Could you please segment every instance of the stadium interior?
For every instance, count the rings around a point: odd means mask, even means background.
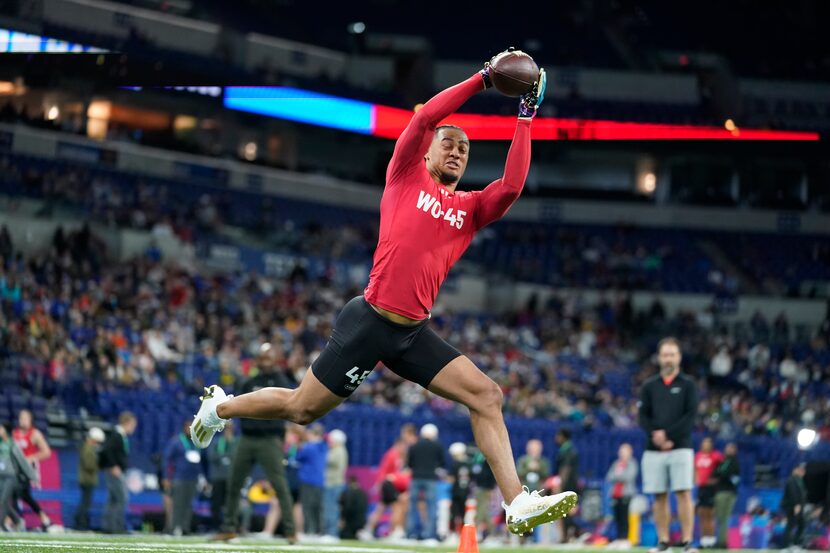
[[[587,545],[614,538],[608,471],[621,444],[630,443],[638,460],[648,441],[637,420],[640,385],[657,371],[655,346],[665,335],[679,338],[684,368],[701,390],[693,439],[737,444],[741,480],[729,529],[729,549],[779,547],[785,524],[779,511],[785,482],[798,464],[806,462],[812,496],[804,548],[828,548],[830,419],[830,52],[823,24],[830,15],[826,2],[687,2],[566,0],[527,8],[501,2],[455,5],[449,18],[398,0],[330,3],[238,0],[233,5],[213,0],[13,0],[0,2],[0,255],[0,419],[10,431],[26,408],[52,448],[34,493],[54,526],[72,530],[81,496],[78,480],[79,448],[93,426],[110,432],[124,410],[138,417],[131,441],[127,528],[160,533],[164,524],[164,449],[198,408],[203,387],[219,383],[230,393],[248,377],[262,343],[271,343],[278,368],[295,384],[325,346],[340,307],[365,288],[379,234],[379,204],[395,140],[410,117],[433,94],[472,75],[492,55],[511,45],[529,52],[548,73],[548,95],[536,118],[531,167],[521,198],[503,219],[483,229],[443,284],[429,324],[501,386],[513,453],[522,456],[529,440],[542,440],[545,456],[555,462],[558,429],[569,429],[579,456],[578,540]],[[442,444],[474,444],[467,411],[378,366],[346,403],[319,421],[348,435],[349,469],[375,504],[374,473],[404,424],[435,424]],[[465,103],[458,116],[470,124],[471,160],[460,189],[481,190],[503,172],[517,101],[490,90]],[[643,495],[634,545],[653,546],[658,540],[648,498]],[[202,490],[194,500],[193,534],[212,532],[209,494]],[[101,528],[107,492],[102,480],[93,493],[90,527]],[[28,506],[22,513],[30,530],[40,524]],[[267,504],[254,507],[255,527],[261,527]],[[815,430],[816,440],[799,444],[803,430]]]

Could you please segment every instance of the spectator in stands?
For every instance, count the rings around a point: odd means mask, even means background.
[[[324,531],[327,536],[338,538],[340,534],[340,496],[345,491],[346,473],[349,463],[348,452],[345,446],[347,439],[346,435],[342,430],[334,429],[328,435],[328,450],[326,458],[325,475],[325,483],[323,504],[324,518]]]
[[[320,536],[323,530],[322,520],[323,514],[323,494],[325,479],[325,470],[328,446],[324,440],[324,429],[319,423],[309,426],[306,433],[306,440],[299,448],[297,458],[299,464],[300,494],[300,501],[302,505],[304,534],[311,536]]]
[[[476,511],[476,524],[478,531],[483,543],[495,539],[493,520],[492,506],[493,500],[493,492],[496,486],[495,477],[486,460],[480,451],[476,451],[472,456],[471,465],[471,470],[473,481],[475,485]]]
[[[224,430],[211,445],[208,455],[209,462],[211,490],[210,502],[211,512],[211,520],[213,528],[221,528],[224,518],[224,508],[226,500],[230,470],[238,440],[235,434],[233,421],[229,421],[226,425]]]
[[[176,536],[187,535],[192,531],[193,500],[196,494],[198,481],[200,476],[208,477],[208,458],[195,447],[190,439],[191,424],[192,420],[188,418],[182,423],[182,430],[169,440],[164,453],[165,479],[163,483],[164,488],[170,491],[172,499],[172,527],[166,530]]]
[[[737,447],[735,443],[728,443],[724,450],[724,457],[715,469],[714,476],[716,480],[715,513],[717,528],[717,538],[715,547],[719,549],[726,549],[729,520],[736,502],[738,489],[740,481],[740,470],[737,455]]]
[[[407,534],[409,538],[437,541],[437,485],[441,477],[446,474],[446,460],[443,446],[438,440],[438,428],[432,424],[425,424],[420,431],[420,439],[408,449],[406,466],[412,471],[412,481],[410,487],[410,500],[407,524]],[[426,520],[422,522],[418,503],[422,498],[426,507]]]
[[[33,417],[31,411],[24,409],[19,412],[18,425],[13,431],[12,435],[13,439],[24,455],[27,463],[31,465],[34,470],[35,478],[29,478],[26,472],[19,472],[19,479],[13,502],[16,508],[18,500],[24,501],[40,519],[43,530],[47,530],[51,523],[49,518],[32,495],[32,483],[40,484],[40,462],[51,457],[51,450],[42,432],[38,429],[33,427]]]
[[[723,459],[723,455],[713,447],[713,441],[711,437],[705,437],[701,443],[700,450],[694,456],[695,478],[695,483],[698,489],[698,510],[700,525],[700,543],[703,548],[712,548],[716,542],[715,533],[714,505],[717,482],[714,472]]]
[[[450,445],[449,451],[451,462],[450,477],[452,484],[450,495],[451,500],[450,515],[450,531],[459,535],[464,522],[467,501],[469,497],[471,488],[471,483],[470,460],[467,455],[467,446],[461,442],[456,442]]]
[[[92,503],[92,495],[99,482],[99,471],[98,452],[101,445],[106,439],[103,429],[96,427],[91,427],[88,432],[84,442],[81,446],[79,456],[78,482],[81,490],[81,499],[75,517],[75,530],[85,531],[90,529],[90,518],[89,513]]]
[[[137,419],[133,413],[126,411],[119,414],[118,423],[107,436],[99,455],[99,465],[104,474],[108,497],[102,529],[105,533],[116,534],[126,533],[126,514],[128,499],[128,491],[126,486],[125,473],[128,466],[130,447],[129,436],[133,434],[137,426]]]
[[[720,345],[718,351],[712,358],[710,364],[710,374],[715,377],[723,379],[727,377],[731,374],[733,364],[731,355],[730,355],[728,346],[724,345]]]
[[[366,515],[368,508],[368,496],[360,486],[356,477],[350,476],[348,485],[340,498],[343,526],[341,530],[340,537],[343,539],[353,540],[358,538],[358,533],[366,524]]]
[[[786,517],[787,521],[785,529],[783,547],[802,547],[805,524],[805,515],[804,511],[807,500],[807,496],[804,478],[806,471],[806,463],[799,463],[793,469],[791,475],[785,484],[783,496],[781,502],[781,509]]]
[[[606,480],[611,486],[610,494],[612,502],[612,508],[616,529],[616,539],[611,544],[618,548],[628,548],[632,545],[628,538],[629,534],[629,507],[631,499],[636,492],[636,483],[638,472],[638,465],[633,459],[633,450],[630,444],[624,443],[618,448],[618,457],[612,464],[606,476]]]
[[[526,454],[519,458],[517,462],[517,471],[520,479],[525,486],[532,490],[541,488],[543,482],[550,476],[550,469],[548,460],[542,456],[543,450],[543,445],[541,440],[535,439],[527,441],[526,448]]]
[[[654,516],[659,542],[652,552],[663,552],[669,549],[669,528],[670,510],[668,498],[669,490],[676,494],[682,533],[682,545],[686,553],[697,553],[691,542],[693,536],[694,518],[691,490],[694,483],[694,454],[692,448],[692,430],[698,406],[698,398],[695,380],[680,372],[682,357],[679,342],[674,338],[668,337],[659,341],[657,349],[660,372],[646,380],[641,387],[639,413],[641,426],[648,436],[647,450],[642,458],[643,488],[644,493],[655,494]]]
[[[268,481],[275,490],[280,506],[281,519],[280,523],[285,536],[291,542],[297,541],[294,522],[293,501],[286,478],[286,468],[284,462],[284,454],[285,422],[280,420],[265,420],[243,419],[239,422],[241,435],[237,445],[230,471],[222,532],[216,535],[217,540],[230,540],[237,536],[239,505],[238,499],[245,481],[256,463],[260,464]],[[270,343],[264,343],[257,349],[256,366],[251,369],[255,376],[244,382],[238,392],[245,393],[266,387],[286,387],[288,383],[282,373],[275,366],[275,351]]]

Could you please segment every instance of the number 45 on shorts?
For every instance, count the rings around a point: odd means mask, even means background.
[[[352,390],[356,389],[365,379],[371,372],[371,370],[367,370],[360,372],[361,371],[359,367],[355,366],[345,374],[351,379],[351,385],[346,385],[346,389]]]

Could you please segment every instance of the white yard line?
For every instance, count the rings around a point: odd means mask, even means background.
[[[181,553],[202,553],[206,549],[227,552],[287,549],[291,551],[304,552],[319,552],[323,549],[334,552],[343,553],[409,553],[413,550],[344,546],[333,544],[322,544],[290,545],[278,542],[266,544],[236,544],[214,543],[167,543],[162,541],[140,544],[127,541],[102,541],[98,540],[86,541],[81,539],[61,540],[23,539],[1,540],[2,545],[45,547],[60,549],[82,548],[105,551],[105,550],[143,552],[173,549]]]

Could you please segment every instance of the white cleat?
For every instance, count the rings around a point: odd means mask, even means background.
[[[197,448],[203,449],[208,447],[215,433],[223,430],[227,420],[221,418],[217,415],[216,408],[219,404],[223,403],[233,397],[233,395],[228,396],[218,385],[212,385],[203,389],[205,394],[199,398],[202,402],[198,413],[194,416],[194,420],[191,426],[191,440]]]
[[[575,492],[569,491],[550,496],[543,496],[537,491],[529,492],[528,488],[524,487],[523,492],[513,499],[510,505],[502,504],[506,512],[506,520],[509,531],[514,534],[521,535],[529,532],[538,525],[554,521],[565,517],[574,507],[579,499]]]

